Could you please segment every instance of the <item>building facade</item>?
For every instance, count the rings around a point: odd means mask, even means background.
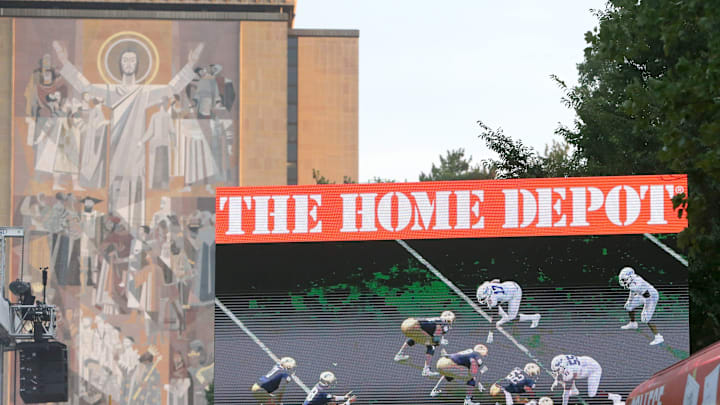
[[[214,192],[218,186],[312,184],[314,170],[333,181],[358,178],[358,31],[293,29],[294,0],[241,1],[83,2],[26,1],[4,2],[0,20],[0,153],[1,223],[26,227],[25,249],[13,249],[9,280],[22,277],[41,295],[41,267],[49,267],[48,300],[60,309],[58,337],[70,350],[70,404],[131,404],[204,404],[206,390],[213,381],[214,248]],[[5,402],[11,403],[16,375],[6,371]],[[8,354],[4,370],[13,370],[14,356]]]

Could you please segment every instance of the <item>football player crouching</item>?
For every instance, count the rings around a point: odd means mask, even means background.
[[[351,395],[352,391],[340,396],[334,395],[328,392],[336,384],[336,378],[334,374],[328,370],[320,374],[319,381],[308,394],[302,405],[348,405],[356,400],[356,395]]]
[[[455,314],[451,311],[444,311],[439,318],[407,318],[401,325],[401,332],[408,338],[404,343],[394,358],[395,361],[403,361],[409,359],[408,355],[403,354],[405,349],[416,344],[424,345],[426,348],[426,356],[422,376],[436,376],[440,374],[430,370],[430,366],[436,347],[441,344],[446,346],[449,342],[442,336],[448,333],[455,319]]]
[[[580,393],[576,386],[576,381],[580,379],[587,379],[588,389],[588,397],[593,398],[598,394],[598,389],[602,374],[602,369],[599,363],[589,356],[578,356],[561,354],[554,357],[551,362],[551,369],[555,379],[551,387],[551,392],[559,384],[563,386],[563,405],[567,405],[570,397],[579,395]],[[608,399],[612,400],[615,405],[620,404],[620,395],[611,393],[606,393]]]
[[[467,379],[466,383],[468,387],[463,405],[477,405],[477,403],[472,401],[472,393],[476,387],[481,393],[484,389],[482,384],[479,380],[479,375],[487,371],[487,367],[483,365],[482,358],[487,356],[488,350],[486,346],[482,344],[478,344],[474,348],[452,354],[443,354],[437,363],[436,367],[440,374],[442,375],[430,393],[431,397],[435,397],[442,392],[438,387],[445,381],[449,382],[455,379]]]
[[[282,382],[290,382],[295,371],[296,365],[296,361],[290,357],[283,357],[267,374],[261,377],[251,388],[253,396],[259,404],[270,405],[281,404],[284,391],[284,387],[280,389]]]
[[[488,309],[492,309],[496,307],[500,317],[495,326],[500,327],[504,324],[513,320],[519,315],[519,322],[531,322],[530,328],[536,328],[541,318],[540,313],[530,314],[519,313],[519,309],[522,299],[522,289],[515,281],[508,281],[502,282],[498,279],[484,282],[478,287],[476,294],[479,304],[483,305],[487,305]],[[492,343],[493,339],[492,331],[490,331],[487,339],[487,343]],[[507,312],[502,308],[502,303],[507,304]]]
[[[540,367],[535,363],[527,363],[523,369],[516,367],[502,380],[501,384],[494,383],[489,390],[490,395],[494,397],[504,393],[506,405],[511,405],[516,402],[521,403],[537,403],[523,396],[528,394],[532,396],[535,384],[540,372]]]
[[[642,305],[641,317],[641,321],[647,324],[653,333],[655,338],[650,342],[650,345],[656,345],[664,342],[663,336],[658,332],[657,328],[651,321],[653,315],[659,298],[659,294],[657,290],[640,276],[630,267],[625,267],[620,271],[619,278],[619,284],[624,288],[629,290],[629,296],[624,306],[629,315],[630,322],[620,328],[624,330],[631,329],[637,329],[638,325],[635,315],[636,309]]]

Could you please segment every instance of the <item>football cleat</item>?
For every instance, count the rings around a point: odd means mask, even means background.
[[[409,359],[409,355],[400,354],[396,354],[394,358],[394,361],[398,362],[400,361],[404,361]]]
[[[620,328],[624,330],[634,329],[638,329],[638,323],[634,321],[630,321],[632,322],[629,322],[625,325]]]
[[[488,334],[486,341],[487,344],[489,344],[493,343],[494,339],[494,336],[492,331],[489,331]]]
[[[535,314],[534,316],[533,314],[533,319],[532,319],[530,328],[536,328],[538,325],[541,318],[541,315],[539,314]]]
[[[422,371],[422,376],[425,377],[432,377],[437,376],[441,373],[435,371],[431,371],[429,367],[424,367]]]
[[[656,345],[664,342],[664,339],[662,335],[660,334],[656,334],[653,341],[649,343],[651,344],[649,345]]]
[[[430,395],[431,397],[435,397],[439,395],[442,391],[443,390],[435,389],[435,388],[431,391]]]
[[[575,385],[573,385],[570,391],[570,396],[575,396],[579,395],[579,391]]]
[[[473,402],[471,397],[466,395],[465,400],[463,405],[480,405],[479,403]]]

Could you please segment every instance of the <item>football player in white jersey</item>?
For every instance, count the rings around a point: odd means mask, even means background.
[[[477,290],[477,299],[480,304],[486,304],[489,309],[497,307],[500,315],[500,319],[496,324],[498,327],[516,318],[518,314],[519,308],[522,298],[522,289],[515,281],[506,281],[501,283],[499,279],[495,279],[489,282],[485,282],[480,285]],[[537,327],[541,317],[538,313],[530,315],[520,313],[520,322],[531,321],[531,328]],[[507,303],[508,308],[507,313],[502,307],[499,303]],[[487,343],[492,343],[492,331],[488,336]]]
[[[567,405],[570,397],[579,395],[579,391],[576,386],[576,380],[581,379],[588,379],[588,397],[592,398],[597,395],[600,381],[602,374],[602,369],[599,363],[589,356],[579,356],[560,354],[553,358],[551,364],[551,369],[555,379],[550,390],[554,390],[556,386],[562,385],[564,389],[562,397],[563,401],[562,404]],[[616,405],[620,395],[616,394],[608,393],[607,395]]]
[[[620,328],[625,330],[638,328],[635,312],[638,307],[642,304],[641,321],[647,324],[653,333],[655,338],[650,342],[650,345],[656,345],[664,342],[664,338],[658,331],[655,325],[650,322],[654,313],[659,297],[658,291],[650,284],[641,277],[630,267],[625,267],[620,271],[619,278],[619,282],[622,287],[629,290],[629,296],[624,306],[630,317],[630,322]]]

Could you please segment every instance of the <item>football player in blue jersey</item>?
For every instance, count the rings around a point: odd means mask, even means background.
[[[267,374],[263,376],[252,386],[251,391],[259,404],[281,404],[284,391],[284,387],[280,389],[282,382],[290,382],[295,371],[296,361],[290,357],[283,357]]]
[[[439,318],[409,318],[404,321],[401,326],[401,332],[408,338],[394,358],[395,361],[402,361],[406,360],[410,357],[402,353],[406,348],[418,344],[426,346],[426,357],[424,367],[422,372],[422,376],[436,376],[440,374],[430,370],[430,365],[437,345],[447,345],[448,341],[442,336],[448,333],[455,319],[455,314],[451,311],[444,311]]]
[[[491,386],[490,391],[490,395],[494,397],[504,393],[506,405],[511,405],[515,402],[524,403],[528,403],[529,399],[523,396],[527,394],[532,395],[536,380],[540,373],[540,367],[535,363],[527,363],[523,370],[516,366],[501,382],[501,384],[496,383]]]
[[[474,348],[451,354],[443,354],[438,361],[436,366],[438,371],[442,375],[429,395],[434,398],[442,392],[438,387],[445,381],[449,382],[455,379],[467,379],[466,384],[468,387],[464,403],[464,405],[477,405],[477,403],[472,401],[472,393],[476,387],[481,393],[484,389],[482,384],[479,380],[479,375],[487,371],[487,367],[483,365],[482,358],[488,355],[488,350],[486,346],[482,344],[478,344]]]
[[[356,395],[351,395],[352,391],[351,391],[344,395],[340,396],[333,395],[328,392],[336,382],[336,377],[331,371],[326,371],[321,373],[319,381],[308,394],[302,405],[348,405],[356,400]]]

